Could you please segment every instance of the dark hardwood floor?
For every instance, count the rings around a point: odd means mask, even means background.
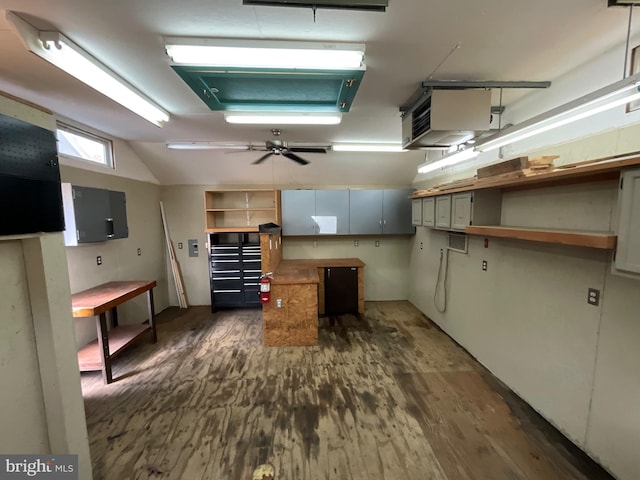
[[[275,480],[381,480],[425,480],[608,479],[612,478],[535,413],[408,302],[367,302],[364,317],[340,316],[334,324],[321,318],[318,347],[263,347],[260,310],[237,310],[211,314],[208,307],[194,307],[182,311],[172,308],[158,315],[158,344],[141,343],[114,361],[114,384],[103,385],[99,371],[81,374],[95,480],[112,479],[252,480],[254,468],[264,463],[275,466]]]

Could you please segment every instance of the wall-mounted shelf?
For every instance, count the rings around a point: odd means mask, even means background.
[[[533,241],[594,248],[598,249],[611,250],[615,248],[617,240],[616,235],[610,232],[584,232],[542,229],[526,228],[503,226],[467,226],[464,232],[468,234]]]
[[[614,180],[618,179],[621,170],[628,167],[640,165],[640,157],[637,153],[626,157],[608,158],[579,165],[571,166],[560,166],[549,172],[517,177],[508,176],[502,177],[498,176],[472,180],[466,185],[445,190],[434,190],[414,193],[413,198],[421,198],[453,193],[492,188],[507,189],[525,189],[601,181]]]
[[[281,224],[280,201],[280,191],[276,190],[256,189],[258,190],[225,190],[205,191],[205,231],[210,233],[231,232],[258,232],[258,225],[265,223],[272,223]]]

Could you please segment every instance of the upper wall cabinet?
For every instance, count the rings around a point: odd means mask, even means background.
[[[316,232],[319,235],[332,234],[349,234],[349,190],[315,190],[315,216]]]
[[[431,198],[435,198],[435,228],[440,229],[464,232],[466,227],[472,225],[496,225],[500,223],[501,209],[501,192],[497,190],[479,190],[479,191],[456,193],[436,196]],[[424,225],[430,226],[423,221]]]
[[[315,224],[313,220],[315,213],[315,190],[282,190],[282,235],[316,235]]]
[[[417,226],[423,226],[423,199],[413,199],[412,202],[412,225]]]
[[[618,241],[614,264],[617,270],[624,272],[640,273],[640,169],[622,171],[620,183],[618,233]]]
[[[283,235],[294,236],[349,234],[349,190],[284,190],[282,194],[282,209]]]
[[[64,233],[65,245],[70,246],[87,243],[100,242],[108,240],[128,237],[125,193],[96,188],[76,186],[63,182],[62,188],[65,222],[66,227]]]
[[[412,202],[409,197],[414,191],[409,189],[386,189],[384,190],[350,190],[350,234],[411,234],[416,232],[412,224]]]
[[[406,189],[390,189],[386,190],[282,190],[282,234],[288,236],[297,235],[302,236],[325,235],[409,234],[416,233],[411,221],[412,207],[410,197],[412,190]]]

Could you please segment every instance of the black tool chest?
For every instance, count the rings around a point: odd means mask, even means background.
[[[212,312],[219,308],[257,307],[261,305],[258,293],[261,273],[261,260],[259,234],[255,233],[227,232],[223,233],[211,233],[209,237],[209,263],[211,292]]]

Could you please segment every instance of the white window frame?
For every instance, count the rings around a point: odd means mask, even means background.
[[[100,144],[104,147],[105,155],[105,162],[99,161],[89,158],[78,156],[63,152],[58,149],[59,155],[94,165],[98,165],[113,169],[115,169],[115,164],[113,150],[113,144],[111,140],[106,138],[62,122],[57,122],[56,133],[56,137],[58,137],[58,132],[63,131],[95,142]]]

